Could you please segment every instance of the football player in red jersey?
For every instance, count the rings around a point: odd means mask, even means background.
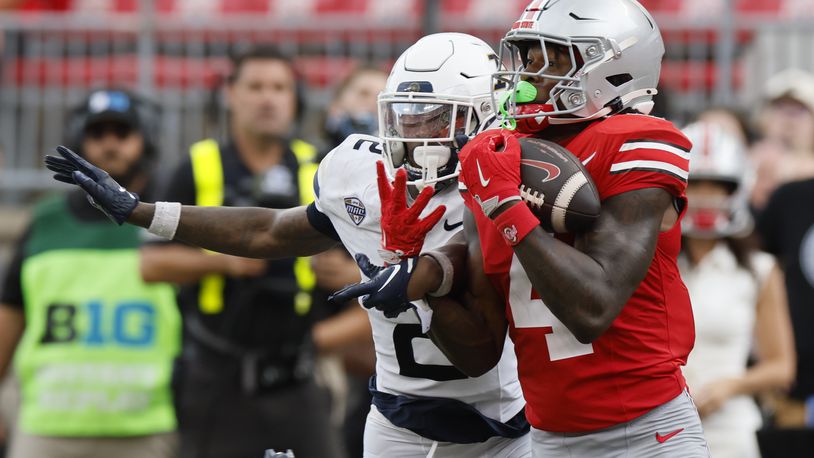
[[[501,352],[507,326],[513,340],[532,433],[534,456],[671,456],[690,457],[709,456],[698,416],[680,370],[694,344],[694,327],[689,298],[676,266],[681,232],[678,222],[686,205],[685,193],[691,144],[669,121],[647,116],[652,107],[664,49],[659,30],[650,14],[634,0],[533,0],[503,40],[502,49],[515,62],[511,69],[495,74],[496,81],[510,85],[512,97],[495,102],[503,108],[506,129],[486,131],[474,138],[460,153],[460,188],[471,213],[465,224],[466,241],[420,258],[412,273],[391,266],[367,284],[353,286],[337,294],[344,299],[348,293],[366,295],[366,305],[387,308],[388,289],[405,283],[387,280],[396,275],[412,274],[406,291],[409,298],[423,297],[450,282],[467,284],[466,293],[428,299],[434,311],[430,334],[454,364],[472,376],[493,366]],[[558,238],[544,232],[529,208],[520,201],[519,135],[532,135],[558,142],[580,158],[597,186],[602,204],[601,215],[591,231]]]

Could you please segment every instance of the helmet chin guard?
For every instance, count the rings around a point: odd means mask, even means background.
[[[451,177],[447,174],[441,181],[437,174],[448,165],[453,153],[453,148],[439,145],[424,145],[415,147],[413,151],[413,161],[420,167],[420,176],[413,180],[414,185],[420,190],[429,185],[434,185],[442,181],[447,180]],[[411,174],[411,166],[407,163],[408,177],[412,179]]]

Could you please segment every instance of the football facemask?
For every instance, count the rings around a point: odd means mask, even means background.
[[[570,0],[546,3],[544,8],[539,1],[532,1],[502,39],[499,52],[501,61],[508,66],[508,70],[495,73],[493,86],[506,85],[511,94],[516,94],[516,86],[523,81],[531,82],[541,90],[535,102],[548,110],[531,113],[517,111],[519,102],[514,96],[508,100],[506,110],[512,119],[521,119],[548,116],[550,124],[563,124],[587,121],[628,109],[647,114],[652,110],[664,47],[658,27],[650,14],[634,0]]]
[[[463,135],[469,137],[477,133],[480,127],[478,118],[472,103],[464,97],[454,97],[446,96],[442,99],[433,94],[407,93],[382,94],[379,99],[380,124],[382,128],[382,137],[385,142],[384,154],[388,175],[394,176],[396,168],[404,166],[408,173],[408,183],[422,189],[426,186],[436,186],[440,183],[450,181],[457,177],[457,148],[455,143],[456,137]]]

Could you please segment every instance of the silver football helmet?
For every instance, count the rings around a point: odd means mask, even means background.
[[[754,182],[754,173],[746,152],[746,147],[740,139],[719,125],[708,122],[696,122],[684,128],[683,132],[692,143],[689,179],[690,186],[696,181],[711,181],[726,184],[731,190],[730,196],[723,199],[690,199],[686,214],[682,221],[682,234],[700,238],[736,237],[747,235],[753,228],[753,220],[748,203],[748,197]]]
[[[497,55],[488,44],[473,36],[460,33],[440,33],[423,37],[403,53],[396,62],[387,81],[385,89],[378,97],[380,135],[384,141],[385,165],[389,175],[393,176],[398,168],[403,167],[407,170],[409,183],[421,189],[425,186],[449,182],[458,175],[457,148],[456,141],[461,136],[471,138],[495,120],[495,111],[492,102],[492,74],[499,69]]]
[[[550,124],[572,123],[595,119],[627,109],[634,109],[646,115],[652,110],[664,47],[659,28],[644,7],[634,0],[534,0],[526,8],[524,12],[501,41],[500,58],[510,69],[495,73],[496,80],[509,86],[508,96],[502,99],[500,93],[493,98],[506,119],[512,120],[547,117]],[[553,46],[566,51],[570,60],[570,68],[562,75],[553,73],[550,68],[548,52]],[[541,46],[545,64],[539,71],[526,71],[529,49],[537,44]],[[548,94],[528,94],[529,85],[520,83],[536,80],[557,81]],[[532,110],[522,109],[522,104],[533,101],[540,103]]]

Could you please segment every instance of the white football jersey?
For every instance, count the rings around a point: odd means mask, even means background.
[[[422,334],[419,320],[415,312],[410,310],[393,319],[386,318],[383,313],[371,308],[368,313],[371,322],[377,359],[376,374],[376,390],[396,395],[455,399],[470,404],[487,417],[503,422],[513,418],[525,404],[517,376],[516,359],[511,341],[507,337],[502,357],[496,367],[480,377],[470,378],[458,371],[427,336]],[[381,241],[381,207],[377,185],[376,162],[383,159],[381,140],[376,137],[356,134],[349,137],[326,156],[319,166],[315,188],[317,209],[329,218],[346,249],[353,255],[360,253],[367,255],[374,264],[384,265],[378,251]],[[425,216],[442,204],[446,206],[446,213],[425,239],[424,251],[444,246],[450,238],[461,230],[465,206],[455,186],[448,187],[433,197],[421,216]]]

